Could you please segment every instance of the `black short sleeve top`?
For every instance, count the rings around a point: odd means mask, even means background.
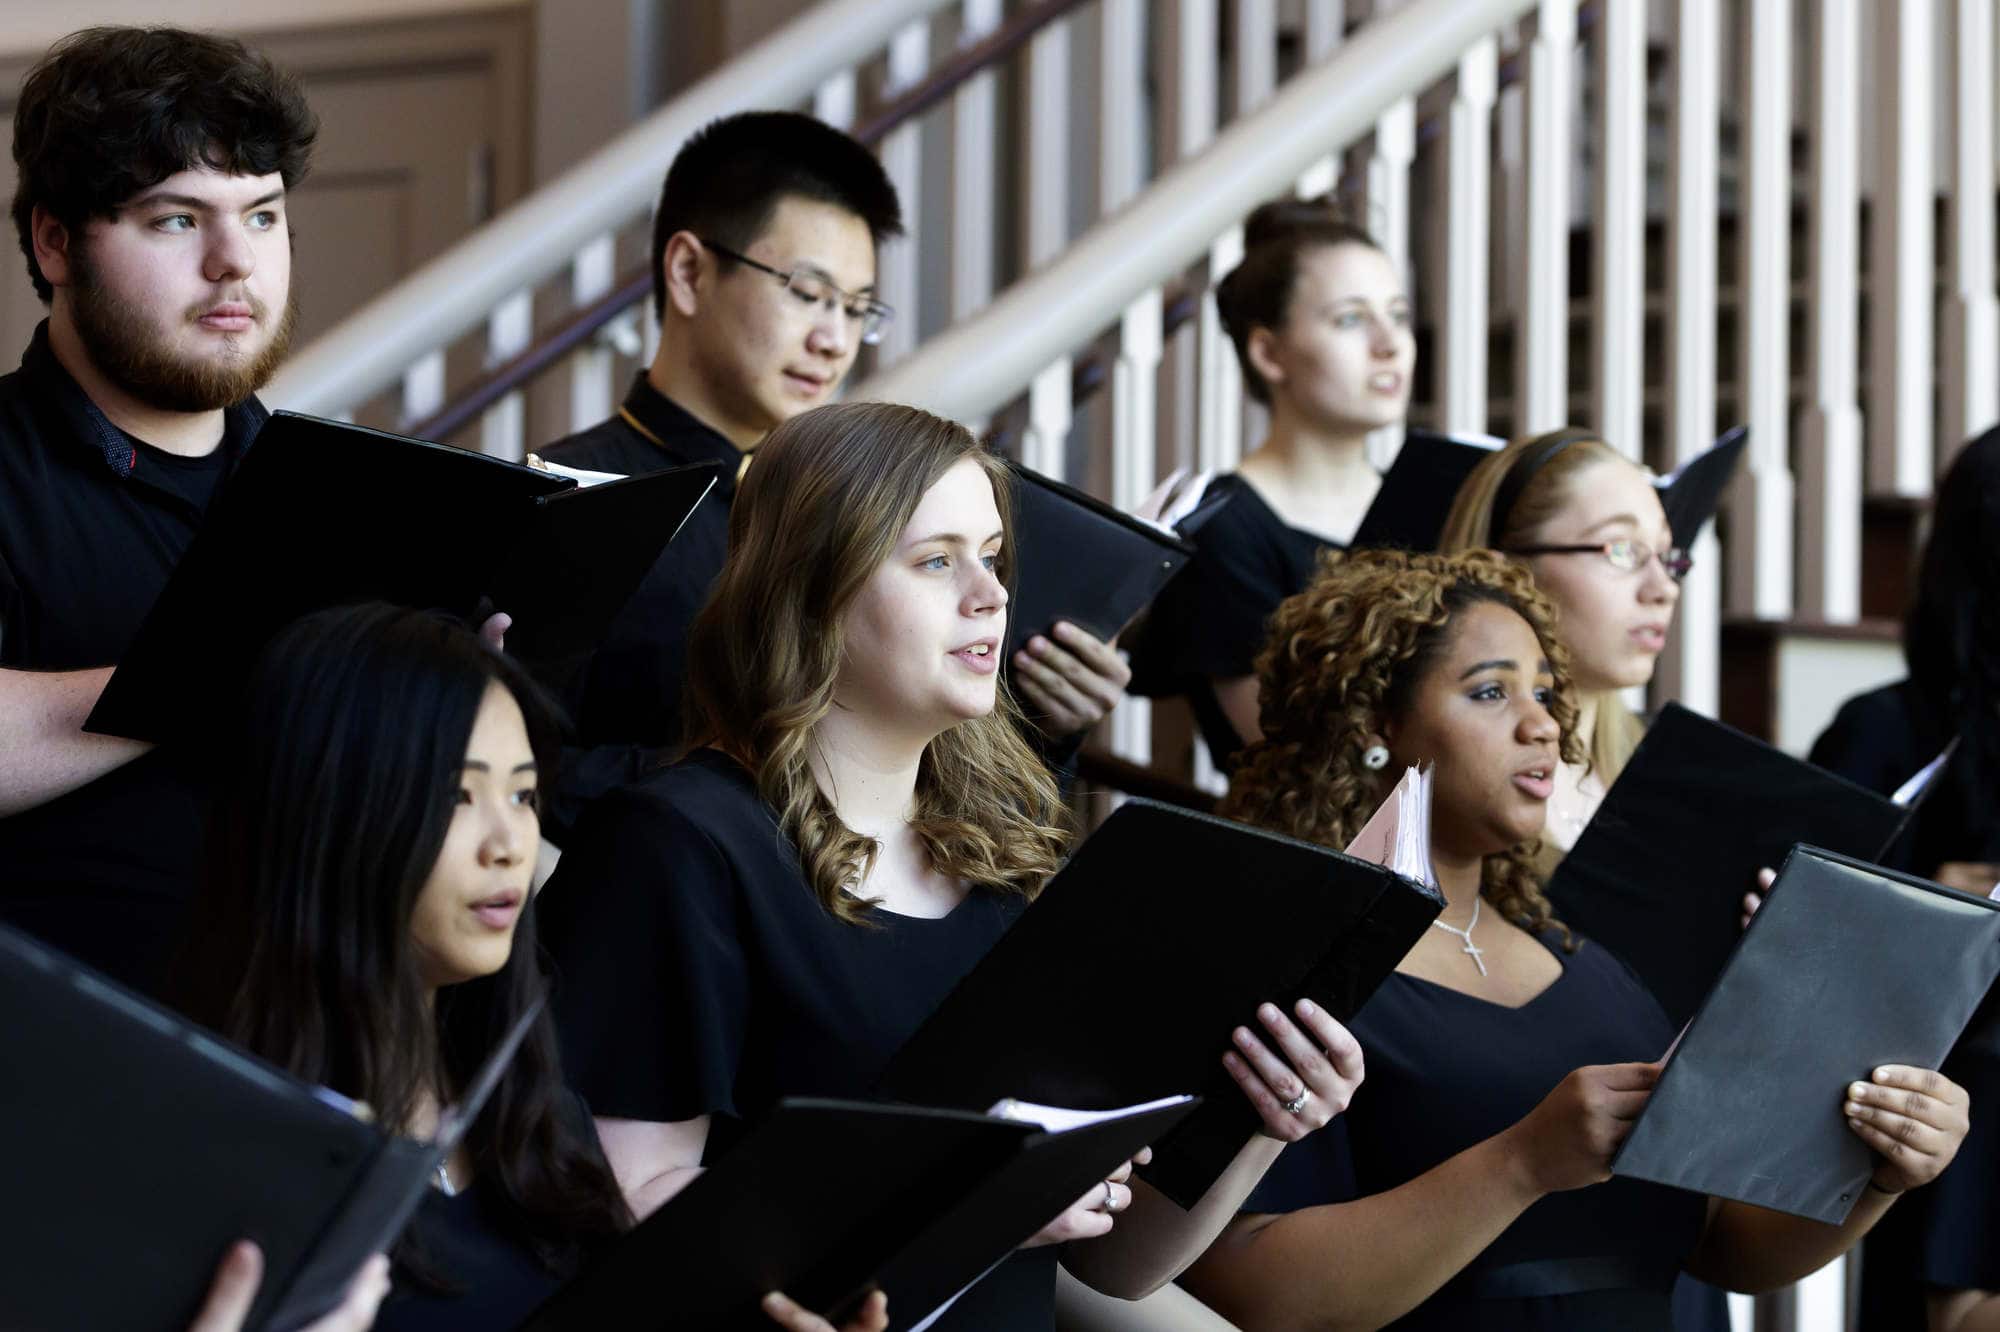
[[[1133,654],[1134,692],[1154,697],[1187,696],[1214,758],[1220,764],[1241,745],[1216,701],[1210,680],[1249,676],[1264,644],[1269,619],[1282,601],[1302,590],[1311,579],[1322,552],[1342,548],[1321,536],[1287,525],[1241,475],[1227,473],[1213,479],[1204,498],[1229,497],[1190,537],[1197,552],[1154,602]]]
[[[1509,1008],[1401,973],[1392,974],[1349,1025],[1367,1055],[1367,1084],[1345,1113],[1322,1131],[1287,1149],[1246,1204],[1246,1211],[1271,1213],[1348,1201],[1394,1189],[1525,1117],[1569,1072],[1582,1065],[1655,1060],[1669,1047],[1674,1031],[1658,1004],[1621,963],[1587,941],[1567,956],[1547,937],[1564,970],[1548,988],[1520,1008]],[[1706,1206],[1701,1196],[1616,1177],[1602,1185],[1546,1196],[1523,1213],[1467,1268],[1393,1327],[1415,1329],[1669,1329],[1674,1279],[1698,1240]]]
[[[874,910],[868,926],[842,923],[823,909],[801,873],[796,852],[742,767],[712,750],[699,752],[589,806],[537,907],[557,972],[557,1019],[568,1077],[600,1115],[668,1122],[712,1115],[705,1156],[713,1161],[739,1138],[745,1125],[784,1096],[866,1097],[890,1058],[956,982],[991,948],[1026,905],[1021,899],[974,891],[945,918],[923,919]],[[1043,1247],[1013,1259],[954,1305],[941,1327],[1051,1327],[1054,1250]]]

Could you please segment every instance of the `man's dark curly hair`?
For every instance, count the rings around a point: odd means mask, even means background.
[[[128,199],[180,171],[203,165],[234,176],[279,174],[288,190],[305,176],[319,126],[294,78],[235,39],[166,27],[101,26],[80,30],[58,41],[26,76],[14,117],[13,155],[19,176],[12,212],[31,280],[45,304],[54,294],[34,258],[31,218],[38,205],[76,236],[91,218],[109,218]]]
[[[1369,772],[1362,761],[1364,737],[1405,714],[1419,679],[1448,648],[1453,620],[1475,604],[1495,604],[1518,613],[1537,635],[1554,681],[1549,710],[1559,728],[1559,751],[1568,762],[1581,761],[1567,651],[1556,634],[1554,609],[1524,566],[1487,550],[1446,555],[1371,550],[1357,555],[1328,552],[1307,589],[1283,602],[1272,618],[1268,641],[1257,660],[1262,738],[1244,748],[1220,814],[1340,850],[1358,832],[1401,774]],[[1530,932],[1560,927],[1533,871],[1539,837],[1485,858],[1481,895]]]

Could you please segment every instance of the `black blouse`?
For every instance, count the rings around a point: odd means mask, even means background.
[[[1656,1002],[1619,961],[1586,941],[1567,955],[1547,936],[1544,941],[1564,967],[1560,976],[1530,1002],[1511,1009],[1400,972],[1391,975],[1349,1026],[1367,1054],[1367,1084],[1343,1116],[1284,1152],[1246,1204],[1246,1211],[1272,1213],[1353,1200],[1394,1189],[1522,1119],[1571,1071],[1584,1065],[1657,1060],[1673,1039],[1672,1027]],[[1405,1329],[1670,1329],[1674,1278],[1699,1239],[1706,1201],[1694,1194],[1616,1177],[1604,1184],[1548,1195],[1523,1212],[1475,1261],[1394,1326]]]
[[[1215,477],[1203,498],[1229,497],[1190,538],[1197,552],[1154,601],[1132,653],[1133,692],[1152,697],[1187,696],[1215,763],[1221,768],[1242,744],[1235,729],[1222,710],[1211,681],[1251,675],[1265,640],[1269,619],[1282,601],[1306,588],[1324,551],[1343,548],[1323,537],[1286,524],[1248,481],[1233,472]]]
[[[557,967],[557,1018],[568,1077],[601,1116],[665,1122],[712,1116],[704,1159],[713,1161],[782,1096],[866,1097],[889,1060],[956,982],[992,947],[1026,905],[1021,899],[973,891],[947,916],[928,920],[874,909],[866,926],[841,923],[826,912],[803,877],[795,851],[741,765],[713,751],[701,751],[589,806],[539,904],[542,928]],[[1050,1329],[1053,1325],[1053,1248],[1018,1253],[959,1300],[936,1327],[960,1329]]]

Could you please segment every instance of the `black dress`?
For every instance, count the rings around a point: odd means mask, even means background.
[[[701,751],[591,805],[537,907],[557,969],[557,1019],[568,1077],[601,1116],[665,1122],[712,1116],[704,1156],[717,1160],[766,1109],[785,1096],[866,1097],[890,1058],[956,982],[992,947],[1026,905],[1018,898],[974,892],[943,918],[927,919],[874,910],[869,927],[838,922],[825,911],[802,876],[795,851],[742,767],[714,751]],[[1046,1246],[1016,1254],[954,1304],[938,1328],[1045,1331],[1053,1327],[1054,1249]]]
[[[1216,765],[1223,768],[1242,743],[1216,697],[1212,681],[1251,675],[1265,641],[1268,622],[1280,603],[1308,585],[1322,552],[1343,548],[1323,537],[1285,524],[1251,484],[1233,472],[1215,477],[1203,498],[1229,497],[1191,537],[1197,552],[1154,601],[1132,653],[1133,693],[1154,697],[1186,696]]]
[[[437,1287],[421,1284],[401,1270],[373,1325],[374,1332],[504,1332],[517,1327],[573,1274],[546,1268],[507,1222],[509,1203],[490,1175],[480,1177],[467,1189],[450,1197],[435,1189],[427,1190],[408,1233]],[[560,1101],[560,1114],[574,1135],[594,1154],[600,1152],[591,1115],[582,1100],[571,1093]]]
[[[1923,1327],[1926,1289],[2000,1291],[2000,1124],[1991,1108],[2000,1104],[2000,998],[1990,996],[1941,1070],[1970,1093],[1973,1109],[1970,1130],[1954,1162],[1937,1180],[1900,1201],[1871,1232],[1863,1247],[1862,1329],[1869,1332]],[[1938,755],[1948,738],[1927,721],[1910,681],[1906,680],[1849,699],[1811,749],[1812,762],[1887,795]],[[1946,861],[2000,861],[2000,806],[1969,773],[1962,750],[1949,761],[1915,811],[1891,858],[1901,867],[1928,876]]]
[[[1367,1055],[1367,1082],[1343,1116],[1284,1152],[1245,1206],[1251,1212],[1282,1212],[1365,1197],[1394,1189],[1525,1117],[1571,1070],[1584,1065],[1654,1060],[1670,1045],[1674,1031],[1655,1000],[1616,959],[1587,941],[1566,956],[1550,937],[1543,940],[1564,966],[1560,976],[1527,1004],[1512,1009],[1401,973],[1392,974],[1349,1025]],[[1408,1329],[1619,1329],[1624,1332],[1672,1327],[1671,1293],[1677,1274],[1699,1239],[1707,1203],[1695,1194],[1616,1177],[1604,1184],[1545,1196],[1521,1215],[1476,1260],[1393,1327]]]

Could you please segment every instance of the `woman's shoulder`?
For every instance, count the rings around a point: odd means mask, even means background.
[[[773,820],[750,772],[736,760],[714,749],[698,749],[674,762],[654,770],[615,794],[627,808],[646,811],[671,819],[690,822],[706,828],[725,827],[745,819],[766,826]]]

